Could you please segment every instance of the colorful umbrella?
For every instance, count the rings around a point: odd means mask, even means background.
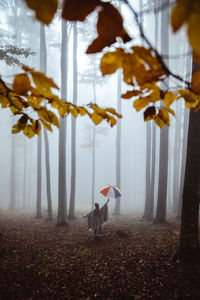
[[[110,197],[115,199],[121,197],[122,194],[121,193],[120,189],[114,185],[108,185],[106,186],[105,186],[100,189],[100,193],[101,193],[106,197]]]

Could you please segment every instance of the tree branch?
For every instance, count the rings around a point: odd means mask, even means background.
[[[176,74],[175,74],[169,69],[165,63],[164,64],[163,58],[159,53],[153,46],[144,33],[143,27],[142,26],[139,20],[139,16],[138,15],[134,9],[127,0],[120,0],[125,3],[133,14],[138,28],[140,33],[140,35],[145,42],[154,53],[161,65],[164,71],[167,76],[171,76],[176,79],[182,82],[186,85],[189,90],[190,88],[190,82],[186,80],[185,80],[180,76]]]

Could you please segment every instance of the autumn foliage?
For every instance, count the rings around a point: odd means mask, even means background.
[[[170,107],[175,100],[184,99],[187,108],[193,108],[197,111],[200,107],[200,71],[193,72],[191,84],[187,83],[186,89],[163,90],[160,83],[170,77],[178,77],[170,71],[163,62],[162,57],[153,47],[131,46],[124,50],[123,43],[121,47],[117,47],[112,51],[108,51],[102,56],[100,67],[103,76],[115,73],[118,69],[122,69],[123,75],[123,80],[130,88],[121,97],[126,100],[133,99],[133,106],[137,111],[144,110],[144,121],[153,120],[161,128],[166,125],[170,125],[170,114],[174,115],[174,110]],[[66,102],[59,98],[52,90],[58,88],[54,81],[42,73],[23,66],[24,73],[16,75],[14,79],[12,88],[7,87],[6,83],[2,79],[0,82],[0,102],[3,108],[9,107],[13,114],[21,116],[13,127],[12,133],[23,132],[26,136],[31,137],[36,134],[40,134],[41,124],[47,129],[52,131],[52,125],[59,127],[59,121],[57,115],[48,108],[50,106],[57,109],[60,116],[64,117],[71,113],[74,117],[88,115],[97,126],[104,118],[112,126],[116,124],[116,117],[122,118],[113,108],[108,108],[104,109],[92,103],[87,106],[77,106],[69,102]],[[62,18],[68,21],[84,21],[88,15],[98,8],[97,26],[97,36],[89,46],[86,51],[87,54],[101,52],[104,48],[115,44],[119,38],[124,43],[131,41],[131,38],[123,26],[123,19],[118,9],[110,3],[99,0],[65,0],[63,4],[62,13]],[[199,0],[177,0],[171,13],[171,25],[174,32],[178,31],[181,27],[185,25],[187,29],[188,38],[194,52],[194,60],[200,62],[200,4]],[[24,0],[29,7],[35,11],[36,18],[45,24],[50,24],[58,8],[58,0],[38,1],[28,0]],[[31,107],[36,112],[37,118],[30,117],[28,112]],[[132,8],[134,17],[137,18],[137,15]],[[123,0],[126,5],[129,1]],[[43,105],[45,101],[47,106]]]

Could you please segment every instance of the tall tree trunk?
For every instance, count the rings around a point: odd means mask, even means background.
[[[184,106],[184,112],[183,129],[183,133],[182,152],[181,173],[180,184],[179,202],[177,214],[177,218],[180,218],[181,216],[182,204],[182,199],[184,183],[185,172],[186,162],[186,156],[188,132],[189,115],[188,108],[187,110]],[[186,80],[190,81],[191,79],[191,72],[188,71],[192,69],[192,61],[191,56],[187,56],[186,67]],[[189,51],[189,46],[188,49]]]
[[[177,213],[177,218],[179,218],[181,217],[182,199],[184,184],[185,171],[186,163],[186,154],[187,146],[188,128],[189,114],[187,108],[184,108],[183,128],[183,135],[182,150],[181,172],[180,185],[179,197],[179,201]]]
[[[189,125],[188,134],[187,151],[186,166],[184,184],[182,205],[181,222],[180,241],[180,245],[177,253],[175,257],[181,258],[182,260],[193,259],[200,256],[200,249],[198,237],[199,233],[198,232],[199,206],[200,198],[200,135],[198,134],[200,131],[200,111],[196,112],[192,109],[191,109],[189,117]],[[200,68],[198,64],[193,64],[193,72]]]
[[[41,190],[42,186],[41,182],[42,178],[42,165],[41,167],[42,159],[42,144],[41,131],[39,137],[38,135],[37,146],[37,194],[36,211],[36,218],[40,218],[42,217],[41,206]]]
[[[71,189],[70,198],[69,215],[69,219],[74,219],[75,217],[75,196],[76,176],[76,120],[72,115],[72,127],[71,148]],[[74,23],[73,26],[73,102],[76,106],[77,102],[77,23]]]
[[[181,138],[181,107],[180,103],[177,103],[176,108],[177,106],[176,113],[175,128],[174,147],[174,154],[173,175],[173,210],[176,214],[178,211],[179,194],[180,184],[180,158]]]
[[[150,188],[150,197],[149,204],[148,215],[146,216],[148,220],[152,220],[153,218],[154,205],[155,189],[155,176],[156,168],[155,170],[156,158],[156,136],[157,128],[155,124],[153,123],[152,122],[151,133],[151,139],[152,139],[151,143],[152,147],[151,156],[151,172],[150,179],[151,177]],[[154,0],[154,4],[155,22],[154,36],[155,44],[156,49],[158,46],[158,33],[159,23],[157,9],[157,2],[158,1]]]
[[[10,200],[9,209],[11,210],[15,210],[16,208],[16,186],[15,188],[16,182],[16,178],[15,174],[16,166],[15,152],[16,148],[16,138],[17,137],[13,136],[11,138],[11,157],[10,174]]]
[[[26,198],[27,194],[26,196],[27,186],[27,139],[25,136],[24,141],[24,158],[23,156],[24,161],[24,165],[23,180],[23,210],[26,210]]]
[[[116,183],[117,187],[121,188],[121,122],[119,119],[117,123],[116,142]],[[120,115],[121,113],[121,83],[122,77],[121,79],[122,73],[121,75],[121,70],[119,70],[117,76],[118,76],[117,87],[117,111]],[[112,214],[116,215],[120,215],[120,198],[117,198],[115,204],[114,213]]]
[[[67,180],[66,175],[66,127],[67,123],[65,118],[60,118],[59,141],[59,159],[58,182],[58,209],[57,224],[66,224],[67,210],[67,189],[66,184]],[[68,71],[67,67],[68,61],[68,41],[67,22],[62,19],[62,35],[61,56],[60,60],[61,72],[61,98],[67,99],[67,87]]]
[[[45,157],[46,177],[46,181],[47,201],[47,205],[48,219],[52,219],[52,207],[51,190],[50,171],[49,152],[49,146],[47,130],[45,128],[44,131],[44,139],[45,153]],[[44,25],[41,24],[40,27],[40,70],[47,74],[47,57],[46,40],[45,29]]]
[[[93,125],[92,130],[93,130],[92,135],[93,135],[92,140],[92,210],[94,209],[94,205],[95,193],[94,189],[95,185],[95,170],[96,152],[96,127],[97,126]],[[93,100],[95,104],[96,102],[96,81],[95,72],[94,72],[93,85],[92,83],[93,89]],[[95,71],[95,60],[94,62],[94,69]]]
[[[168,168],[168,146],[169,130],[167,126],[164,126],[160,131],[160,147],[159,168],[159,172],[158,193],[157,209],[156,214],[155,221],[159,223],[163,223],[166,222],[166,212],[167,194],[167,190]],[[169,19],[169,9],[167,9],[162,11],[161,18],[162,18],[161,23],[161,53],[169,54],[169,32],[168,30],[169,26],[168,27]],[[168,4],[167,7],[169,7],[169,0],[167,0]]]
[[[150,216],[151,200],[151,161],[151,124],[149,121],[146,125],[146,193],[145,204],[145,208],[143,218],[145,220],[151,220]]]

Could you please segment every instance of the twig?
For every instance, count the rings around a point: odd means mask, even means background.
[[[154,53],[161,65],[164,71],[167,76],[171,76],[182,82],[186,85],[189,90],[190,88],[190,82],[186,80],[185,80],[180,76],[176,74],[175,74],[169,69],[165,63],[164,64],[163,58],[159,53],[153,46],[144,33],[143,27],[142,26],[139,20],[138,14],[136,12],[133,8],[129,3],[128,0],[120,0],[123,2],[127,5],[130,10],[134,15],[135,20],[137,25],[139,29],[140,34],[143,39],[149,47]]]

